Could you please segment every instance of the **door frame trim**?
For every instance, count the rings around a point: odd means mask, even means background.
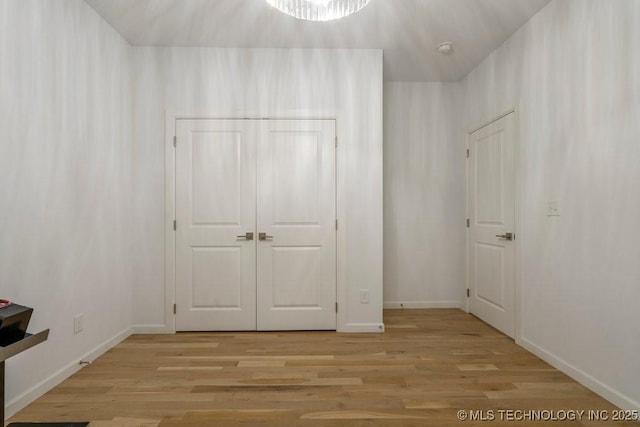
[[[165,157],[165,220],[164,225],[165,239],[165,308],[165,325],[158,325],[156,333],[176,333],[176,328],[173,307],[175,303],[176,241],[173,226],[173,222],[176,216],[176,188],[175,149],[173,144],[177,129],[177,120],[204,120],[208,119],[229,120],[333,120],[335,124],[335,132],[339,142],[336,149],[335,169],[336,177],[336,214],[339,226],[336,232],[336,298],[338,305],[336,316],[336,332],[345,331],[348,327],[344,310],[346,306],[346,230],[346,172],[345,151],[344,136],[341,132],[340,124],[344,115],[340,110],[325,111],[305,110],[292,110],[278,111],[268,115],[256,113],[249,114],[245,112],[231,113],[223,111],[219,113],[203,112],[186,112],[167,110],[165,114],[165,133],[164,137]]]
[[[518,107],[515,106],[506,110],[490,119],[482,121],[477,125],[469,127],[466,132],[466,149],[470,149],[470,135],[483,128],[513,113],[514,127],[514,178],[515,182],[514,189],[514,232],[516,237],[514,241],[514,260],[515,264],[514,283],[514,339],[517,343],[521,341],[523,304],[521,284],[522,260],[522,241],[523,237],[522,228],[522,181],[521,170],[522,164]],[[465,260],[465,285],[464,310],[470,314],[469,299],[465,294],[470,285],[469,260],[469,227],[466,231]],[[469,157],[465,161],[466,177],[465,184],[466,192],[465,197],[466,217],[470,219],[469,204]]]

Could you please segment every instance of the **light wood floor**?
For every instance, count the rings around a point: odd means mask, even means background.
[[[521,422],[501,420],[498,412],[494,412],[495,421],[457,421],[458,410],[615,410],[614,406],[518,346],[510,339],[473,317],[458,310],[385,310],[386,334],[339,334],[326,332],[252,333],[182,333],[174,335],[134,335],[17,414],[10,421],[91,421],[90,427],[141,426],[147,427],[256,426],[445,426],[456,425],[479,426],[586,426],[639,425],[635,423],[592,422],[586,421],[552,421]]]

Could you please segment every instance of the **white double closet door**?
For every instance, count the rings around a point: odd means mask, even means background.
[[[176,171],[176,331],[241,330],[336,330],[336,215],[335,124],[333,120],[207,120],[177,120]]]

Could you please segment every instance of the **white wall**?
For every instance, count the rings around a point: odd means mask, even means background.
[[[465,219],[465,177],[466,159],[460,131],[461,87],[459,83],[424,83],[386,82],[384,95],[384,307],[394,308],[401,307],[409,308],[460,307],[464,299],[465,277],[464,255],[466,242]]]
[[[165,190],[164,186],[165,116],[166,111],[208,114],[216,116],[289,117],[297,111],[316,112],[337,116],[337,131],[343,156],[338,158],[339,180],[345,183],[345,191],[337,196],[340,207],[346,216],[340,231],[346,230],[346,239],[337,249],[346,253],[346,292],[338,297],[342,304],[339,326],[341,330],[377,330],[382,321],[382,93],[382,52],[374,50],[227,49],[195,48],[134,48],[135,91],[134,101],[135,175],[135,241],[144,243],[136,247],[134,275],[134,322],[144,331],[165,330],[174,323],[165,309]],[[359,301],[359,289],[369,289],[371,304],[361,305]]]
[[[0,0],[0,204],[0,296],[34,308],[30,332],[51,328],[49,341],[7,361],[6,385],[7,415],[11,414],[76,369],[78,360],[110,346],[127,333],[132,322],[131,309],[131,124],[130,47],[81,0]],[[73,336],[73,315],[84,313],[84,333]]]
[[[639,259],[640,225],[640,54],[640,2],[636,0],[603,1],[599,0],[555,1],[546,7],[465,79],[466,128],[470,128],[514,106],[518,109],[522,176],[521,261],[522,305],[521,344],[563,369],[615,403],[626,408],[640,409],[640,319],[638,313],[640,265]],[[546,217],[546,202],[558,199],[562,211],[560,217]]]

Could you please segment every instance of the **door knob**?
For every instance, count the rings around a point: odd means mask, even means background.
[[[273,236],[270,236],[268,235],[264,232],[260,232],[259,235],[259,240],[264,241],[268,240],[272,240],[273,238]]]
[[[254,233],[252,232],[247,232],[243,235],[240,235],[236,237],[239,239],[244,239],[249,241],[254,239]]]
[[[495,236],[501,239],[509,240],[510,241],[514,240],[514,236],[512,232],[508,232],[503,235],[497,235]]]

